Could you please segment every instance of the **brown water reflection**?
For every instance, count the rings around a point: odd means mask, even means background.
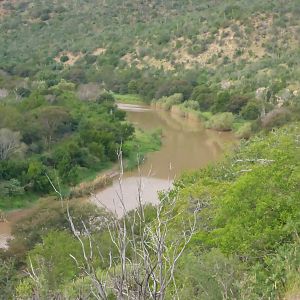
[[[127,211],[137,206],[139,180],[141,179],[143,190],[143,202],[148,203],[157,203],[158,199],[157,194],[157,190],[167,189],[171,187],[172,181],[184,171],[198,169],[220,158],[224,152],[225,148],[232,144],[234,140],[233,134],[226,132],[218,132],[205,129],[199,121],[183,118],[174,114],[159,110],[155,110],[145,106],[128,105],[120,104],[120,108],[127,111],[128,120],[133,123],[138,127],[146,131],[152,130],[158,128],[162,129],[163,136],[161,150],[148,154],[145,162],[140,169],[125,173],[122,180],[122,192],[117,179],[112,186],[107,188],[93,196],[92,199],[95,203],[106,206],[109,210],[116,211],[118,215],[121,215],[123,210],[119,199],[121,194],[123,194]]]
[[[122,179],[122,188],[120,188],[119,181],[115,180],[112,186],[108,187],[92,196],[90,200],[99,205],[103,205],[120,216],[124,213],[119,198],[123,197],[126,210],[131,210],[137,206],[139,193],[139,185],[142,189],[142,202],[155,204],[158,200],[157,191],[162,190],[166,190],[172,186],[172,181],[184,171],[198,169],[210,163],[219,159],[228,145],[232,145],[234,138],[232,134],[227,132],[218,132],[210,130],[206,130],[201,123],[194,120],[185,119],[177,115],[159,110],[154,110],[146,106],[129,105],[119,104],[120,108],[127,111],[128,120],[133,123],[138,127],[146,131],[152,130],[158,128],[162,129],[163,136],[161,149],[156,152],[148,154],[145,162],[140,169],[125,173]],[[21,210],[9,213],[7,217],[8,222],[0,222],[0,248],[6,246],[6,239],[10,236],[12,223],[26,215],[29,210]]]

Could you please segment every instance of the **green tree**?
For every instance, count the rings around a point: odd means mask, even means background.
[[[137,93],[138,91],[137,82],[135,80],[131,80],[128,84],[128,93],[133,94]]]
[[[53,106],[48,106],[50,107],[44,107],[42,108],[38,111],[36,113],[38,116],[38,120],[43,130],[45,137],[45,142],[47,146],[50,146],[54,139],[56,134],[57,134],[61,131],[63,132],[65,127],[66,128],[71,122],[71,117],[67,109],[65,108]]]
[[[210,109],[214,102],[214,96],[211,90],[208,86],[204,85],[200,85],[196,87],[195,87],[191,96],[191,99],[196,101],[199,103],[200,107],[201,110],[206,111]]]
[[[230,93],[227,91],[223,91],[218,93],[215,101],[214,102],[214,106],[213,104],[212,110],[214,113],[221,112],[222,112],[226,111],[228,106],[230,102]]]
[[[50,184],[46,176],[47,172],[47,169],[40,161],[34,160],[29,163],[27,174],[26,177],[30,184],[32,190],[38,192],[48,192],[50,189]]]
[[[251,101],[247,103],[247,105],[242,108],[241,112],[240,112],[242,117],[247,120],[253,120],[257,119],[260,115],[260,105],[255,101]]]
[[[82,257],[82,252],[81,247],[77,239],[71,234],[65,231],[50,231],[44,236],[41,244],[37,244],[33,250],[29,251],[28,258],[31,262],[28,261],[28,268],[32,262],[35,272],[45,281],[44,283],[48,290],[47,292],[49,296],[51,291],[55,291],[66,282],[74,279],[76,275],[80,273],[80,268],[75,262],[71,255],[76,258],[79,264],[83,264]]]

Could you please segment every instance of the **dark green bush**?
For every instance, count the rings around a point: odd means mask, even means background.
[[[63,55],[60,57],[60,61],[63,63],[67,62],[68,60],[69,62],[69,57],[67,55]]]
[[[260,109],[261,111],[260,105],[255,101],[249,101],[246,106],[241,110],[241,115],[244,119],[249,120],[254,120],[258,118],[260,114]]]

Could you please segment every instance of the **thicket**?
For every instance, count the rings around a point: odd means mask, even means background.
[[[1,208],[6,209],[23,204],[18,200],[23,196],[26,200],[26,194],[44,195],[52,191],[48,177],[53,180],[59,178],[63,186],[74,185],[91,172],[99,171],[104,168],[110,163],[117,160],[117,153],[121,144],[134,139],[134,127],[125,121],[125,113],[117,109],[113,97],[101,93],[97,101],[80,101],[77,97],[75,91],[68,91],[66,87],[68,83],[62,82],[50,89],[38,90],[33,90],[29,97],[25,97],[21,100],[3,102],[0,106],[0,164]],[[127,151],[125,155],[131,155],[131,151]]]
[[[298,295],[299,289],[299,274],[297,270],[299,261],[299,208],[298,204],[299,194],[300,155],[299,148],[299,123],[271,132],[266,136],[262,134],[241,145],[237,151],[223,162],[202,170],[184,175],[176,183],[172,196],[181,200],[177,202],[178,211],[182,211],[184,206],[187,216],[195,207],[200,207],[198,222],[199,230],[181,261],[181,266],[177,269],[178,279],[179,298],[184,299],[233,299],[271,299],[282,298],[286,295]]]
[[[256,120],[260,118],[262,110],[271,111],[280,103],[289,106],[291,102],[299,104],[299,51],[297,50],[299,25],[299,11],[297,1],[291,0],[283,4],[279,1],[233,1],[228,2],[214,1],[155,1],[149,3],[132,0],[121,5],[115,0],[110,0],[100,6],[96,0],[86,2],[80,6],[76,1],[69,0],[62,3],[46,3],[36,0],[32,6],[26,0],[19,4],[13,4],[6,1],[2,5],[8,13],[2,17],[0,28],[0,87],[24,97],[29,97],[28,77],[37,84],[42,84],[49,88],[58,84],[62,78],[82,86],[81,94],[87,84],[97,85],[119,94],[136,94],[146,101],[183,94],[183,101],[197,101],[195,108],[199,111],[217,113],[230,112],[246,120]],[[222,48],[213,52],[206,63],[188,58],[181,63],[180,58],[185,56],[185,51],[196,58],[216,45]],[[260,88],[268,89],[263,109],[262,102],[257,100],[256,91]],[[231,36],[237,45],[234,55],[228,54],[226,44]],[[164,62],[169,62],[172,67],[165,67]],[[293,112],[295,107],[286,108]]]
[[[175,182],[174,189],[160,196],[165,205],[162,215],[170,220],[165,252],[168,256],[174,249],[173,239],[178,240],[181,235],[183,219],[188,222],[196,211],[196,233],[176,265],[175,274],[176,286],[172,284],[167,288],[165,299],[172,299],[178,295],[179,299],[250,299],[271,299],[282,298],[286,295],[297,295],[299,288],[299,275],[298,271],[299,259],[299,180],[300,169],[299,136],[299,122],[266,134],[261,134],[244,143],[232,154],[220,163],[192,173],[187,173]],[[14,230],[15,239],[10,242],[10,247],[3,255],[5,262],[0,272],[1,278],[9,278],[10,289],[5,289],[5,295],[17,295],[19,299],[26,299],[34,293],[48,297],[76,298],[79,294],[89,299],[91,290],[95,290],[89,270],[84,267],[85,259],[79,242],[74,235],[68,218],[63,217],[67,212],[66,207],[59,201],[51,199],[38,205],[31,214],[17,224]],[[90,262],[99,278],[109,278],[108,287],[121,273],[121,265],[110,272],[110,261],[118,257],[118,249],[111,239],[112,232],[107,231],[106,223],[113,216],[91,206],[70,202],[69,211],[76,229],[87,249],[89,249],[89,239],[86,234],[91,234],[93,252],[98,254]],[[128,231],[133,232],[137,242],[144,227],[156,228],[156,209],[149,207],[144,210],[143,227],[134,223],[137,216],[131,212],[124,220]],[[31,275],[34,269],[37,278],[22,275],[17,270],[25,266]],[[137,288],[134,275],[125,282],[131,282],[130,293]],[[128,263],[136,256],[127,247]],[[110,299],[116,299],[116,294],[111,290]],[[141,275],[145,271],[136,269]]]
[[[130,165],[143,137],[135,139],[132,126],[124,121],[124,114],[116,109],[112,93],[97,94],[104,89],[120,94],[135,94],[136,99],[153,100],[168,110],[174,105],[188,111],[194,110],[214,128],[226,130],[242,125],[236,134],[247,139],[262,127],[271,132],[265,137],[264,133],[242,144],[234,154],[218,165],[181,176],[168,196],[175,199],[174,212],[180,212],[180,219],[174,215],[172,237],[176,237],[180,230],[180,220],[187,220],[193,211],[197,211],[197,232],[176,268],[176,284],[167,290],[167,299],[174,299],[177,292],[180,299],[274,299],[299,293],[299,160],[299,123],[275,129],[300,117],[300,101],[299,4],[297,0],[281,1],[242,0],[220,1],[177,0],[169,1],[129,1],[107,0],[100,4],[95,0],[81,2],[70,0],[62,2],[26,1],[1,1],[0,44],[0,208],[5,209],[23,206],[25,202],[52,192],[47,175],[56,185],[58,177],[63,189],[80,181],[84,176],[101,169],[116,160],[116,151],[122,142]],[[14,297],[28,299],[35,293],[32,280],[21,271],[32,267],[39,268],[40,288],[45,299],[65,296],[66,298],[91,297],[91,283],[84,270],[77,267],[70,254],[79,258],[78,263],[82,265],[82,252],[66,218],[66,208],[52,198],[18,223],[13,231],[15,239],[10,242],[10,248],[0,254],[0,297],[7,299]],[[79,233],[87,244],[85,223],[96,243],[101,246],[105,259],[93,260],[99,277],[105,273],[116,250],[108,231],[100,225],[102,221],[110,220],[111,216],[90,206],[75,206],[70,202],[70,211]],[[226,44],[232,37],[237,46],[233,54],[228,53]],[[216,49],[205,63],[196,61],[211,48]],[[147,207],[146,216],[147,224],[155,219],[155,210]],[[134,228],[134,233],[139,237],[139,229]],[[166,251],[173,249],[171,242]],[[158,132],[149,139],[157,138]]]

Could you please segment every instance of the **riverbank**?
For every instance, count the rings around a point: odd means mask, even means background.
[[[181,94],[175,94],[169,97],[164,97],[158,100],[151,100],[150,106],[155,109],[161,109],[165,111],[168,111],[181,117],[188,119],[202,122],[206,128],[218,131],[232,131],[237,138],[242,138],[249,139],[252,134],[251,122],[246,120],[239,116],[228,112],[221,112],[213,114],[212,112],[208,111],[199,111],[196,101],[191,101],[191,100],[181,103],[175,98]],[[123,104],[130,104],[140,106],[144,106],[147,104],[139,95],[135,94],[128,94],[124,95],[120,94],[114,94],[115,99]]]
[[[145,161],[147,154],[159,150],[161,146],[161,131],[159,130],[144,131],[138,128],[136,128],[134,136],[132,139],[125,142],[122,149],[124,157],[124,171],[134,170],[137,166]],[[64,197],[68,197],[70,199],[88,199],[90,195],[98,192],[108,186],[112,185],[114,179],[120,175],[119,163],[107,164],[108,168],[97,173],[95,172],[86,172],[86,177],[81,176],[82,180],[81,182],[72,188],[62,187]],[[29,201],[25,203],[28,204],[17,208],[7,209],[4,211],[0,211],[0,249],[6,247],[6,242],[11,236],[11,229],[14,224],[28,213],[31,208],[39,201],[39,197],[35,196],[34,201]]]
[[[64,197],[80,197],[88,195],[92,192],[100,189],[112,183],[112,181],[118,172],[118,163],[114,163],[107,161],[94,166],[92,169],[84,168],[80,168],[76,185],[72,187],[65,184],[61,184],[61,191]],[[141,164],[147,153],[159,150],[161,143],[161,132],[157,130],[146,132],[136,128],[133,137],[125,142],[122,146],[124,165],[124,169],[132,170],[139,164]],[[27,191],[19,195],[15,195],[2,200],[0,204],[0,210],[7,212],[30,207],[40,198],[47,196],[49,194],[41,194]],[[55,191],[50,191],[50,196]]]
[[[124,214],[124,210],[129,211],[137,207],[139,199],[144,203],[153,204],[158,204],[158,191],[167,190],[172,186],[174,180],[184,172],[202,168],[211,163],[220,159],[227,150],[235,141],[233,135],[229,132],[219,132],[205,129],[202,122],[197,119],[187,118],[183,118],[174,113],[158,109],[151,108],[146,106],[128,105],[126,108],[129,121],[146,131],[152,130],[157,127],[161,128],[162,138],[162,144],[159,151],[152,152],[147,155],[147,160],[143,162],[140,167],[129,172],[125,172],[122,181],[122,186],[121,190],[119,180],[113,180],[113,185],[95,192],[90,199],[94,203],[98,206],[104,207],[120,216]],[[119,198],[121,194],[124,201],[122,205]]]
[[[218,131],[232,131],[237,138],[244,138],[248,139],[251,135],[251,122],[245,120],[240,117],[229,112],[225,112],[213,114],[212,112],[203,112],[198,109],[198,105],[196,101],[187,101],[180,104],[181,94],[175,94],[169,97],[164,97],[158,100],[153,100],[151,103],[151,107],[155,109],[160,109],[165,111],[169,111],[171,114],[175,114],[183,118],[202,122],[206,128]]]
[[[161,132],[159,129],[148,132],[143,131],[138,128],[136,128],[133,140],[126,141],[122,147],[123,163],[124,171],[129,171],[134,169],[145,161],[147,154],[151,152],[158,151],[161,146]],[[69,198],[79,198],[83,197],[88,196],[112,184],[114,179],[119,176],[120,170],[119,163],[116,163],[110,168],[98,174],[94,177],[88,180],[84,180],[80,183],[74,187],[70,189]]]
[[[165,111],[151,109],[149,106],[127,105],[122,107],[127,113],[127,118],[129,122],[135,125],[136,131],[133,138],[123,143],[124,167],[125,172],[123,181],[128,209],[132,209],[136,202],[137,182],[142,175],[144,190],[143,195],[144,199],[150,203],[156,203],[157,199],[157,191],[168,188],[174,179],[185,171],[201,168],[219,159],[227,149],[227,143],[231,144],[234,139],[231,133],[227,132],[217,132],[205,129],[200,121],[183,118]],[[103,202],[106,207],[110,207],[116,197],[117,180],[115,180],[119,173],[119,168],[117,163],[109,168],[96,174],[88,174],[88,180],[83,180],[64,196],[71,196],[74,200],[85,201],[89,200],[100,206]],[[142,165],[137,171],[136,165]],[[91,199],[90,194],[96,195]],[[2,225],[7,227],[7,224],[2,223]],[[100,201],[96,201],[99,197]]]
[[[147,104],[143,99],[142,97],[137,94],[121,94],[113,93],[113,95],[117,102],[123,104],[130,104],[143,105]]]

